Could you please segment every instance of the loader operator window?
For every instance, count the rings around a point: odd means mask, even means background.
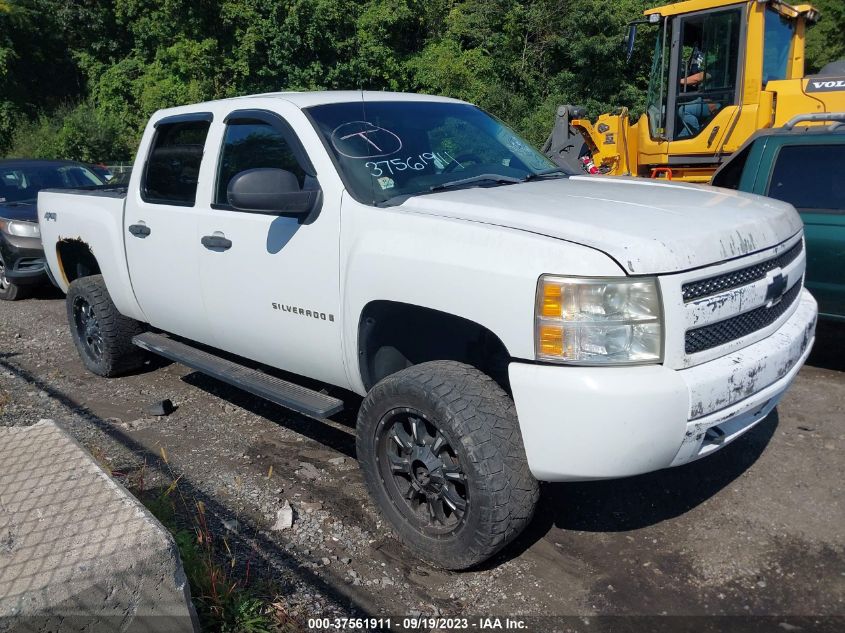
[[[738,64],[740,47],[739,43],[742,14],[740,8],[722,11],[708,12],[680,19],[680,39],[678,48],[674,53],[680,55],[678,66],[676,113],[674,132],[674,140],[696,137],[721,109],[736,102]]]
[[[794,21],[785,18],[771,8],[767,8],[765,15],[763,76],[763,87],[769,81],[786,79],[795,27]]]
[[[292,173],[296,176],[301,188],[306,188],[306,174],[294,156],[288,143],[279,131],[265,122],[252,120],[238,120],[227,124],[218,170],[217,184],[214,202],[218,205],[229,207],[227,192],[228,185],[231,179],[240,172],[251,169],[264,168],[282,169]]]
[[[206,137],[210,124],[206,121],[190,121],[158,125],[152,149],[149,156],[142,187],[143,198],[146,202],[184,206],[193,206],[195,201],[200,167]]]

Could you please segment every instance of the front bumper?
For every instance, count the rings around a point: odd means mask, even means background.
[[[17,285],[38,285],[48,282],[46,262],[42,245],[40,238],[27,238],[11,236],[3,234],[0,238],[0,254],[5,265],[7,280]]]
[[[688,369],[675,370],[659,365],[624,367],[586,367],[541,365],[515,362],[509,365],[509,376],[530,469],[536,478],[547,481],[569,481],[626,477],[687,463],[716,451],[753,427],[772,411],[809,355],[814,339],[817,311],[816,301],[803,289],[796,310],[782,326],[768,337],[738,351]]]

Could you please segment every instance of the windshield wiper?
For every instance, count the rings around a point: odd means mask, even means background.
[[[436,185],[430,187],[429,191],[433,192],[465,186],[483,182],[492,182],[500,184],[511,184],[523,182],[522,179],[496,174],[482,174],[480,175],[452,181]]]
[[[562,169],[553,168],[539,172],[530,174],[523,178],[519,178],[498,174],[484,174],[447,182],[429,187],[428,192],[422,191],[401,194],[377,203],[377,206],[386,207],[404,203],[408,198],[445,190],[463,187],[485,182],[489,182],[497,184],[518,184],[551,176],[560,177],[567,177],[571,174]]]
[[[563,176],[567,176],[572,175],[564,170],[559,168],[551,168],[538,172],[527,175],[521,182],[527,182],[544,178],[551,176],[559,177]]]

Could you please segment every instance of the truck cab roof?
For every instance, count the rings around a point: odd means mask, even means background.
[[[391,101],[465,103],[460,100],[441,96],[400,92],[349,90],[325,91],[283,91],[240,96],[226,99],[214,100],[185,106],[163,109],[153,115],[153,119],[193,112],[201,111],[217,105],[229,105],[236,103],[241,107],[252,101],[260,101],[268,99],[277,99],[286,101],[302,109],[315,106],[339,103]]]

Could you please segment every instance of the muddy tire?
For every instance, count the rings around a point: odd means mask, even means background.
[[[109,295],[102,274],[78,279],[70,284],[66,299],[67,316],[72,337],[82,360],[87,369],[95,374],[106,377],[112,377],[132,371],[140,367],[144,360],[144,353],[131,343],[133,336],[144,331],[143,324],[122,315],[118,312]]]
[[[529,470],[513,402],[497,383],[475,368],[457,362],[437,361],[414,366],[393,374],[376,385],[362,402],[357,425],[357,454],[370,495],[406,546],[428,561],[451,570],[465,569],[483,562],[511,542],[530,523],[538,497],[538,485]]]
[[[11,301],[15,301],[25,297],[27,289],[9,281],[6,276],[5,271],[5,264],[1,256],[0,259],[0,300]]]

